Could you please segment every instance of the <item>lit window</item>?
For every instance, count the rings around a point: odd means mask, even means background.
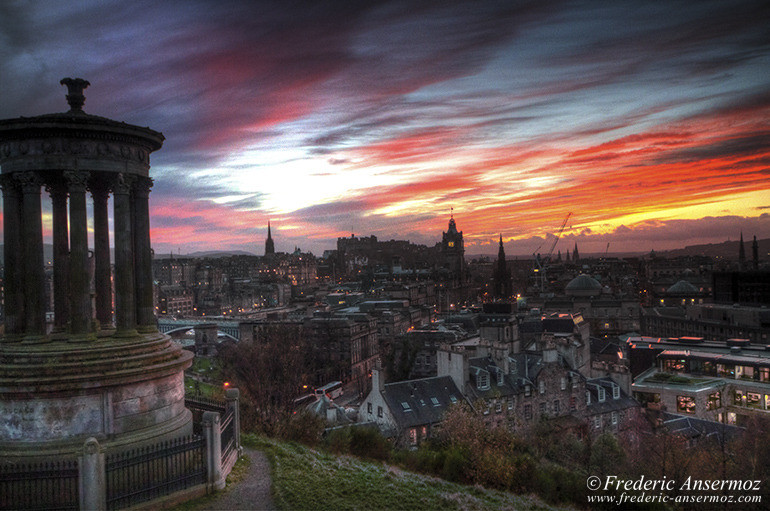
[[[696,408],[696,404],[694,398],[687,396],[677,396],[677,411],[685,413],[695,413]]]

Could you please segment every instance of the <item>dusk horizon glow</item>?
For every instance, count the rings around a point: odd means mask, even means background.
[[[61,77],[89,79],[85,112],[151,128],[165,134],[164,148],[152,155],[151,232],[155,254],[235,249],[262,255],[269,219],[277,251],[290,252],[296,247],[319,255],[335,247],[337,237],[376,235],[380,240],[403,239],[431,246],[439,241],[452,213],[464,235],[466,254],[494,253],[501,235],[507,254],[524,256],[546,246],[571,213],[556,249],[563,253],[577,244],[581,253],[661,250],[770,234],[770,7],[764,2],[513,2],[126,2],[119,1],[0,3],[0,119],[66,111]]]

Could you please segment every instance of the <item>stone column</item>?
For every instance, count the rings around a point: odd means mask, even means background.
[[[225,481],[222,471],[221,448],[220,416],[218,412],[206,411],[202,415],[203,434],[206,440],[207,470],[207,482],[210,489],[220,490],[225,487]]]
[[[157,331],[157,322],[154,314],[151,248],[150,241],[149,194],[152,183],[151,178],[139,178],[134,187],[134,245],[136,292],[136,306],[138,330],[145,333]]]
[[[3,193],[4,256],[4,266],[5,270],[4,283],[5,335],[4,340],[9,341],[20,337],[23,332],[24,303],[23,258],[21,252],[22,248],[21,239],[21,191],[16,180],[9,175],[3,175],[0,181]]]
[[[90,188],[93,200],[94,228],[94,246],[95,268],[94,274],[95,288],[95,300],[96,318],[102,330],[112,330],[112,308],[113,304],[111,276],[110,248],[108,218],[108,201],[109,187],[105,181],[96,179],[91,181]]]
[[[240,414],[239,407],[239,389],[235,388],[230,388],[225,391],[225,395],[229,408],[233,409],[234,414],[233,417],[234,434],[235,446],[238,457],[240,457],[243,453],[243,448],[241,444]]]
[[[98,442],[96,438],[90,437],[85,441],[82,453],[78,458],[79,480],[79,507],[81,510],[98,511],[102,511],[107,509],[106,500],[106,474],[105,455],[103,449]]]
[[[43,340],[46,332],[45,317],[45,282],[41,207],[41,191],[42,179],[34,172],[22,172],[15,175],[21,185],[22,193],[22,224],[24,288],[21,290],[24,298],[24,325],[25,341],[38,341]]]
[[[69,241],[67,207],[67,188],[63,182],[49,183],[46,188],[52,200],[53,232],[53,253],[54,273],[53,277],[54,295],[54,310],[55,318],[54,329],[55,333],[66,331],[70,316],[69,289]]]
[[[129,175],[119,174],[117,179],[113,186],[114,204],[114,233],[115,255],[115,272],[116,336],[131,336],[137,334],[136,327],[135,300],[134,285],[135,287],[134,268],[133,239],[131,228],[131,213],[130,194],[133,177]]]
[[[70,284],[70,328],[73,338],[88,338],[91,327],[90,281],[88,267],[87,214],[86,207],[86,191],[88,174],[84,172],[65,171],[64,176],[68,183],[70,198],[70,266],[69,270]]]

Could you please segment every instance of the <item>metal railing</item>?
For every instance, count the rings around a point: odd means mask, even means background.
[[[6,462],[0,463],[0,510],[77,510],[79,506],[79,499],[78,466],[77,459],[36,463],[18,463]]]
[[[200,484],[205,484],[207,480],[206,453],[206,443],[204,438],[195,436],[176,439],[149,446],[106,456],[106,475],[107,509],[111,510],[124,508]]]

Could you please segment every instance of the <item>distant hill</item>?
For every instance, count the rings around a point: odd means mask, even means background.
[[[244,251],[204,251],[194,252],[186,255],[187,257],[196,258],[213,258],[228,257],[238,255],[256,256],[257,255],[250,252]]]
[[[727,241],[717,244],[692,245],[681,249],[671,250],[658,253],[661,255],[668,257],[704,255],[716,258],[718,257],[737,261],[739,254],[740,239],[735,241]],[[770,251],[770,239],[758,240],[759,256],[760,260],[767,258]],[[752,248],[753,238],[744,239],[744,246],[747,260],[751,262],[752,256]]]
[[[663,251],[654,251],[659,255],[665,257],[694,256],[699,255],[738,261],[740,239],[714,244],[693,245],[678,249]],[[758,240],[759,260],[770,258],[770,238]],[[609,252],[606,256],[619,258],[644,256],[650,253],[646,252]],[[752,246],[753,238],[745,238],[744,245],[747,262],[752,260]],[[497,253],[492,254],[466,254],[466,260],[470,260],[485,257],[494,262],[497,258]],[[588,258],[604,257],[603,253],[581,253],[581,257]],[[515,259],[520,260],[531,259],[531,256],[509,255],[506,259],[511,260]]]

